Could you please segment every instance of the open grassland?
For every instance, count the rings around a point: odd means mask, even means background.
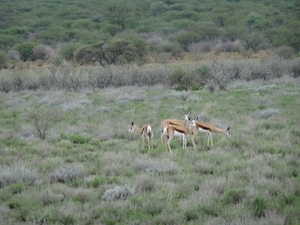
[[[140,87],[130,86],[100,89],[84,88],[77,92],[60,90],[2,92],[0,98],[0,224],[153,224],[256,224],[286,224],[295,225],[300,223],[300,93],[300,78],[283,77],[266,81],[259,80],[248,82],[243,81],[232,83],[225,92],[217,90],[211,93],[207,90],[185,91],[176,91],[157,85],[150,87]],[[184,110],[191,110],[192,114],[221,128],[231,127],[232,138],[213,133],[214,147],[207,147],[207,135],[199,133],[196,138],[197,147],[194,151],[189,138],[187,149],[182,150],[182,140],[174,139],[171,143],[173,154],[167,153],[167,148],[160,143],[160,122],[168,117],[182,119]],[[140,127],[147,123],[154,127],[154,149],[142,148],[142,140],[139,134],[128,132],[132,119]]]

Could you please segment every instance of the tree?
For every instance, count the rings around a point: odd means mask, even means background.
[[[105,23],[103,30],[108,33],[112,36],[114,36],[122,30],[122,27],[118,25],[114,24],[107,23],[106,25]]]
[[[150,6],[150,10],[152,15],[157,16],[161,15],[163,12],[167,10],[167,6],[164,2],[160,1],[156,1],[158,2],[153,2]]]
[[[181,34],[174,38],[174,40],[178,42],[182,47],[185,51],[188,51],[188,48],[190,44],[199,42],[202,38],[200,35],[194,32],[189,32]]]
[[[121,27],[123,31],[125,28],[126,20],[128,20],[132,15],[132,9],[127,5],[126,1],[112,0],[113,1],[108,1],[104,7],[105,10],[103,12],[104,16],[107,20],[110,23]]]
[[[134,36],[119,36],[111,39],[107,41],[101,41],[96,44],[87,45],[80,48],[76,51],[75,55],[75,59],[81,64],[89,63],[98,61],[103,67],[107,67],[113,64],[122,64],[129,63],[135,61],[140,61],[144,60],[145,56],[146,56],[147,52],[146,42],[142,39],[138,37]]]

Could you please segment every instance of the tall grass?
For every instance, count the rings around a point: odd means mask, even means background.
[[[47,71],[54,83],[46,83],[48,88],[38,85],[36,90],[26,88],[30,81],[21,82],[17,90],[14,83],[7,93],[3,90],[0,95],[0,224],[267,224],[299,224],[300,187],[300,129],[297,122],[300,118],[300,96],[299,79],[285,73],[255,80],[247,79],[246,66],[266,66],[263,62],[243,62],[229,60],[227,65],[221,60],[214,66],[214,70],[231,77],[230,65],[238,66],[235,73],[238,78],[222,89],[218,88],[211,92],[205,88],[198,90],[176,91],[160,84],[148,86],[148,83],[132,83],[126,76],[118,84],[118,88],[95,85],[90,80],[95,72],[100,77],[103,71],[96,72],[96,68],[81,69],[67,65],[54,71]],[[182,149],[182,139],[173,139],[172,144],[173,154],[168,153],[166,146],[160,144],[160,122],[167,118],[183,119],[182,111],[192,110],[192,117],[198,115],[199,119],[223,127],[230,125],[232,137],[228,138],[221,134],[213,133],[214,147],[207,146],[207,136],[199,132],[196,137],[197,147],[194,151],[189,138],[187,149]],[[122,68],[110,68],[114,78],[116,72],[131,77],[152,76],[154,70],[158,77],[149,79],[165,79],[172,71],[172,66],[166,64],[153,68],[132,67]],[[129,134],[128,129],[132,118],[138,124],[150,124],[155,128],[154,149],[143,149],[140,134]],[[51,116],[53,108],[57,111],[56,118],[51,119],[44,139],[32,137],[36,128],[28,112],[36,113],[42,121]],[[25,71],[19,74],[21,80],[28,76],[37,77],[37,71]],[[5,77],[11,82],[13,72],[1,71],[0,77]],[[200,63],[180,65],[191,70],[196,70]],[[33,111],[35,105],[39,105],[43,111]],[[68,77],[71,73],[73,77],[72,83]],[[273,64],[266,60],[267,65]]]

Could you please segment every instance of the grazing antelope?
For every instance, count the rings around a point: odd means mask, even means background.
[[[148,124],[145,125],[141,128],[140,128],[134,124],[134,121],[132,121],[131,124],[129,131],[130,133],[134,131],[139,132],[137,133],[141,134],[143,143],[143,149],[144,147],[144,138],[146,137],[148,143],[148,147],[150,150],[150,146],[153,150],[153,141],[154,129]]]
[[[222,129],[217,127],[212,124],[204,122],[196,122],[196,128],[197,132],[203,132],[208,134],[208,146],[210,141],[213,148],[213,143],[212,132],[222,133],[226,135],[227,137],[231,137],[230,130],[230,126],[226,129]],[[197,134],[196,132],[195,135]]]
[[[168,149],[172,154],[172,152],[170,145],[171,141],[175,135],[175,137],[182,137],[183,141],[183,149],[186,148],[187,142],[187,137],[192,134],[196,127],[195,120],[191,120],[189,117],[189,121],[191,121],[191,123],[188,127],[180,125],[173,125],[171,124],[164,128],[162,136],[167,136],[167,145]],[[195,150],[196,146],[194,140],[194,134],[191,139],[194,148]]]
[[[190,112],[185,112],[184,115],[184,120],[174,119],[166,119],[161,122],[162,133],[161,134],[161,142],[163,146],[164,144],[163,139],[164,133],[163,135],[164,128],[165,128],[169,125],[173,125],[182,126],[186,127],[188,123],[186,122],[190,121]]]

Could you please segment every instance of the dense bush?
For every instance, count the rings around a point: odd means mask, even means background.
[[[26,61],[34,60],[35,58],[34,59],[33,49],[36,47],[37,43],[31,42],[24,42],[26,43],[21,43],[15,46],[15,49],[19,51],[21,59],[21,60]]]

